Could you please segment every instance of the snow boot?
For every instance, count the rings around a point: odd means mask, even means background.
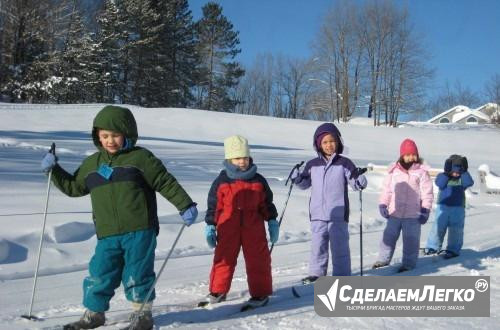
[[[207,295],[206,298],[198,303],[198,307],[206,307],[206,306],[222,302],[226,300],[226,294],[220,293],[211,293]]]
[[[453,258],[458,256],[459,255],[451,251],[446,251],[444,255],[443,256],[444,259],[448,259]]]
[[[377,261],[373,264],[372,269],[375,269],[387,266],[389,265],[389,262],[388,262]]]
[[[153,329],[154,321],[153,322],[152,312],[149,310],[143,310],[142,312],[136,311],[133,312],[130,316],[130,324],[128,328],[128,330],[149,330]]]
[[[318,276],[314,276],[310,275],[312,276],[308,276],[302,279],[301,281],[303,285],[307,285],[315,282],[319,277]]]
[[[405,266],[401,266],[398,270],[397,272],[400,273],[404,272],[409,271],[412,269]]]
[[[269,297],[267,296],[263,296],[261,297],[253,297],[248,300],[241,308],[240,311],[243,312],[257,308],[265,306],[269,301]]]
[[[433,255],[438,253],[438,251],[432,248],[427,248],[429,249],[424,249],[423,254],[426,255]]]
[[[74,330],[89,329],[93,329],[101,326],[105,324],[105,312],[94,312],[87,309],[84,313],[82,317],[78,321],[64,325],[63,330]]]

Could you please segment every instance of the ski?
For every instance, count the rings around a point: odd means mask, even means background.
[[[296,298],[300,298],[304,296],[312,294],[314,291],[314,282],[309,282],[311,283],[304,283],[296,285],[291,286],[292,295]]]
[[[194,308],[201,308],[210,309],[215,306],[220,305],[221,303],[233,301],[239,299],[239,298],[232,296],[230,298],[226,297],[222,300],[218,302],[212,303],[210,301],[206,300],[202,300],[194,304]]]
[[[50,326],[49,326],[41,328],[41,330],[67,330],[80,329],[73,326],[72,327],[73,322],[65,324],[60,325]],[[129,321],[124,319],[125,320],[118,320],[107,322],[103,325],[101,327],[115,326],[121,324],[127,323]]]
[[[127,325],[127,326],[119,328],[119,330],[130,330],[130,325]],[[154,326],[148,329],[149,330],[153,330],[155,327]]]

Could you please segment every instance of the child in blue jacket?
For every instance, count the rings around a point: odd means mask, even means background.
[[[441,248],[446,231],[448,230],[448,243],[445,251],[444,258],[447,259],[455,257],[459,255],[463,244],[463,236],[465,213],[465,190],[473,185],[474,181],[468,171],[468,165],[467,158],[459,155],[451,155],[445,162],[444,169],[444,173],[440,173],[436,178],[435,183],[439,187],[439,192],[437,204],[435,222],[429,234],[426,247],[426,254],[433,254],[441,252]]]

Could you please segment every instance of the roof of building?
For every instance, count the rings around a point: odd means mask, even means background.
[[[495,107],[496,109],[495,113],[498,112],[500,107],[494,103],[488,103],[475,109],[470,109],[469,107],[461,105],[456,106],[437,115],[427,121],[429,123],[437,120],[454,112],[456,112],[452,117],[451,122],[454,123],[463,119],[469,116],[473,116],[480,119],[487,121],[491,120],[490,116],[482,111],[488,108]]]
[[[452,116],[452,122],[457,122],[467,117],[472,116],[479,118],[483,120],[488,121],[490,120],[490,117],[487,115],[479,111],[469,109],[456,114]]]

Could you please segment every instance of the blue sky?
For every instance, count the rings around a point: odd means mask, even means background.
[[[482,92],[485,83],[494,73],[500,73],[500,0],[410,0],[398,2],[403,4],[407,3],[416,31],[425,36],[425,44],[433,57],[430,65],[436,69],[434,84],[434,90],[441,88],[447,81],[453,86],[458,79],[464,87],[468,87],[477,92]],[[335,0],[216,0],[223,8],[223,13],[240,33],[240,39],[242,51],[238,58],[245,66],[251,65],[257,54],[266,52],[288,55],[295,57],[306,57],[310,55],[310,44],[316,34],[323,16]],[[195,19],[201,17],[201,8],[208,0],[188,0]]]

